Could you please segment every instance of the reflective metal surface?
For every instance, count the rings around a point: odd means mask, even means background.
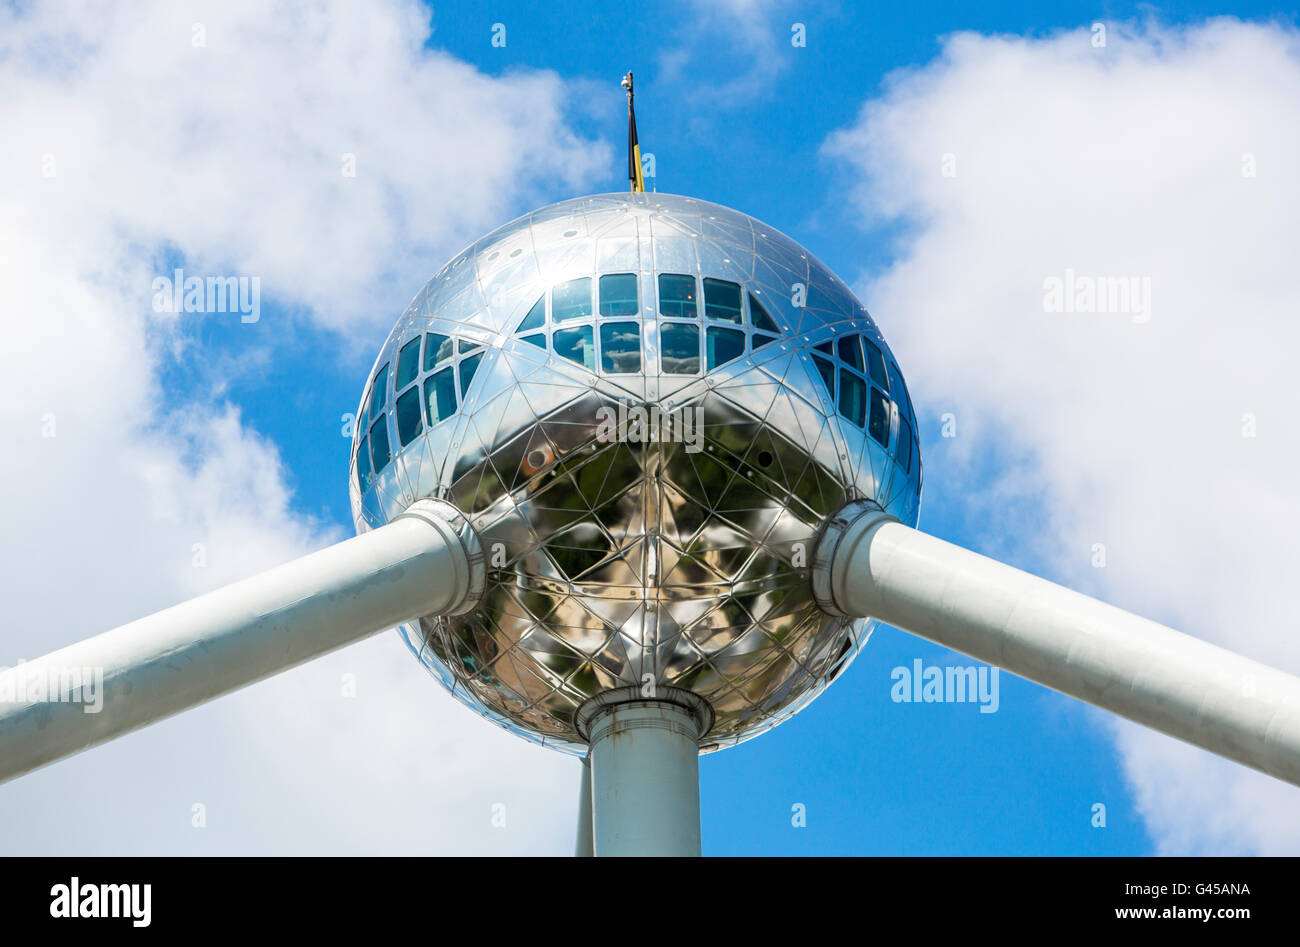
[[[561,202],[509,223],[462,252],[431,280],[403,313],[375,363],[360,406],[350,483],[353,513],[359,532],[384,524],[422,496],[448,499],[466,514],[479,536],[488,565],[486,588],[474,613],[401,627],[401,633],[421,661],[456,697],[503,726],[561,750],[583,751],[573,718],[582,702],[608,689],[651,682],[689,690],[709,701],[715,720],[702,749],[732,745],[771,728],[804,707],[847,667],[869,634],[869,622],[827,615],[815,603],[809,580],[815,539],[823,522],[852,498],[871,499],[908,526],[917,522],[921,475],[912,408],[896,363],[871,319],[842,282],[798,244],[753,218],[705,201],[663,194],[610,194]]]

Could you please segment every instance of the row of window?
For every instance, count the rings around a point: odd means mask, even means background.
[[[516,330],[522,340],[595,371],[612,374],[640,373],[642,362],[641,322],[628,320],[639,313],[638,277],[631,272],[579,278],[556,285],[532,306]],[[734,282],[704,277],[702,295],[693,275],[664,273],[657,277],[661,372],[686,375],[712,370],[778,339],[778,327],[757,299]],[[819,344],[812,356],[830,398],[841,414],[888,450],[890,438],[890,391],[901,392],[908,411],[901,415],[896,457],[907,474],[919,461],[911,420],[915,415],[898,371],[870,338],[854,335]],[[393,382],[395,423],[402,448],[424,431],[454,414],[484,356],[483,345],[428,332],[407,342],[399,351]],[[390,366],[386,362],[376,373],[358,424],[365,430],[357,451],[357,482],[363,490],[393,458],[385,414]],[[429,372],[421,387],[419,375]]]
[[[485,353],[482,346],[430,332],[407,342],[399,351],[393,386],[396,393],[394,412],[400,446],[404,447],[421,433],[453,415]],[[600,370],[609,373],[640,373],[641,365],[640,323],[627,321],[605,322],[606,317],[637,316],[640,307],[636,274],[607,274],[599,278]],[[389,363],[377,371],[361,421],[371,425],[358,449],[358,483],[363,487],[392,460],[392,448],[382,413],[387,404]],[[579,324],[547,332],[547,294],[543,294],[522,321],[518,332],[540,327],[543,331],[522,338],[545,349],[549,337],[555,353],[595,371],[598,363],[594,326]],[[672,321],[661,328],[662,371],[679,374],[699,374],[701,361],[699,325]],[[566,323],[592,316],[592,278],[583,277],[557,285],[550,294],[551,322]],[[708,278],[704,280],[706,317],[711,320],[743,324],[740,285]],[[705,333],[705,363],[710,370],[745,354],[747,342],[745,331],[711,326]],[[660,275],[661,305],[678,316],[687,314],[687,306],[696,307],[695,277],[681,274]],[[754,335],[753,348],[775,341],[777,329],[769,314],[750,296],[751,321],[766,331]],[[433,371],[421,387],[415,383],[422,371]]]
[[[552,323],[561,323],[590,317],[597,312],[601,318],[637,316],[640,310],[638,276],[634,273],[603,274],[596,282],[590,277],[580,277],[555,285],[550,292],[550,315]],[[698,319],[701,314],[699,300],[703,299],[703,315],[706,320],[741,324],[745,321],[742,303],[743,289],[738,283],[707,277],[699,281],[691,274],[662,273],[657,276],[659,313],[662,317],[678,319]],[[516,330],[522,334],[545,324],[545,294],[530,310]],[[779,335],[776,324],[761,306],[750,316],[755,329]],[[599,298],[593,303],[593,288]],[[698,282],[702,282],[703,294],[699,292]]]
[[[639,279],[634,273],[604,274],[597,281],[585,276],[556,285],[533,305],[516,330],[522,340],[597,372],[615,374],[641,373],[642,365],[641,325],[637,322],[608,320],[639,315]],[[660,324],[660,372],[668,374],[697,374],[714,369],[777,339],[780,330],[753,294],[745,294],[738,283],[705,277],[702,296],[693,275],[664,273],[657,277]],[[719,325],[699,325],[701,297],[705,322],[751,326],[751,332]],[[572,325],[580,320],[591,324]]]
[[[914,434],[911,426],[913,415],[909,396],[893,362],[887,363],[879,347],[867,336],[849,335],[817,345],[812,355],[828,394],[842,416],[864,430],[887,450],[890,442],[890,390],[894,392],[900,408],[899,438],[894,452],[897,461],[909,475],[918,459]],[[906,413],[901,410],[906,398]]]
[[[486,352],[481,344],[469,343],[436,333],[426,333],[411,340],[399,350],[394,385],[396,395],[393,412],[400,446],[404,447],[417,437],[423,430],[449,418],[457,409],[459,397],[465,394]],[[358,421],[359,425],[371,424],[357,448],[357,484],[363,491],[378,473],[391,461],[392,453],[387,419],[383,412],[387,397],[389,366],[388,362],[376,373],[367,402]],[[424,372],[433,371],[421,385],[417,382],[422,367]]]
[[[642,324],[634,321],[602,321],[598,326],[584,325],[560,327],[523,337],[524,340],[545,350],[549,346],[554,354],[583,366],[591,371],[609,374],[641,373],[642,367]],[[748,338],[744,330],[713,326],[704,327],[703,333],[699,324],[680,322],[663,322],[659,324],[660,347],[660,371],[665,374],[699,375],[702,363],[707,372],[744,355],[748,347],[753,350],[774,341],[776,337],[755,333]]]

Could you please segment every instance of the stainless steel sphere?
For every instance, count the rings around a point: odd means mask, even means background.
[[[477,609],[463,617],[424,619],[399,629],[414,653],[457,698],[512,731],[563,750],[584,751],[573,717],[581,703],[607,689],[650,682],[688,689],[709,701],[716,719],[702,749],[731,745],[766,731],[806,706],[850,663],[870,632],[869,622],[830,617],[813,602],[808,573],[815,539],[823,522],[853,498],[871,498],[908,525],[916,525],[922,477],[915,418],[898,366],[868,313],[838,278],[798,244],[752,217],[707,202],[659,193],[599,195],[562,202],[526,215],[476,242],[440,270],[401,315],[375,363],[359,409],[350,482],[357,531],[382,525],[423,496],[450,500],[472,521],[488,558],[487,589]]]

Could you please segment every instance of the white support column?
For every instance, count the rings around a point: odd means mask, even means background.
[[[581,767],[578,818],[575,847],[575,857],[594,857],[592,801],[592,790],[590,758],[583,758]]]
[[[578,714],[578,728],[590,742],[594,851],[597,856],[655,856],[688,857],[701,855],[701,841],[698,769],[699,741],[712,725],[712,713],[706,702],[692,693],[661,686],[652,700],[641,696],[639,687],[607,691],[583,705]]]
[[[66,691],[87,672],[103,676],[98,713],[82,702],[57,701],[43,693],[0,703],[0,782],[189,708],[407,620],[426,615],[458,613],[473,607],[483,587],[483,560],[474,532],[449,503],[425,500],[380,528],[0,673],[0,694],[31,695],[30,681],[60,682],[58,689]]]
[[[831,519],[819,544],[814,565],[814,589],[824,608],[844,614],[879,619],[927,639],[1300,786],[1300,679],[905,526],[873,506],[859,501]]]

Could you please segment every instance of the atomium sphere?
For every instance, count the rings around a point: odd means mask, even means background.
[[[701,743],[704,752],[750,739],[800,711],[848,666],[870,633],[870,622],[830,616],[817,606],[810,587],[811,555],[822,524],[852,499],[870,499],[908,525],[916,524],[922,478],[915,417],[899,367],[870,316],[842,282],[797,243],[751,217],[702,200],[656,193],[595,195],[547,206],[502,227],[455,256],[415,297],[381,349],[359,407],[350,481],[353,514],[359,532],[385,524],[421,497],[445,498],[465,514],[479,536],[489,567],[484,595],[469,615],[421,619],[398,629],[414,653],[455,697],[506,728],[563,751],[586,752],[573,720],[580,705],[605,690],[650,682],[690,690],[710,703],[716,722]]]

